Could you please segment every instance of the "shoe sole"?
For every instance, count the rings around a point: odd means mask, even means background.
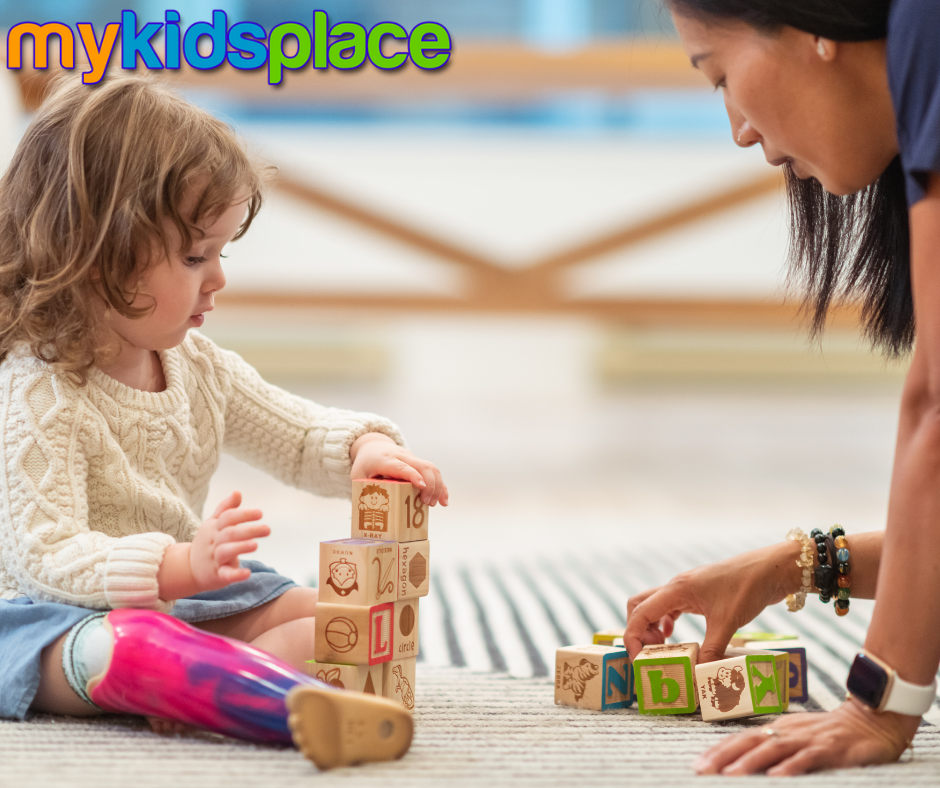
[[[350,691],[330,690],[308,685],[298,685],[287,695],[286,702],[289,713],[288,722],[294,742],[298,749],[321,770],[362,763],[393,760],[402,757],[409,749],[413,736],[413,715],[392,701],[382,697]]]

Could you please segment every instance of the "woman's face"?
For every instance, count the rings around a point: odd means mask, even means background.
[[[765,33],[739,21],[703,21],[673,11],[673,18],[688,57],[723,95],[735,142],[744,147],[761,143],[767,161],[777,166],[789,162],[799,178],[815,177],[832,194],[852,194],[873,182],[883,173],[898,151],[893,110],[887,81],[884,41],[852,43],[836,42],[784,26],[779,33]]]

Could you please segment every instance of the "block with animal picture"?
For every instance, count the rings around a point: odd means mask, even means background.
[[[415,658],[419,652],[419,599],[410,599],[400,600],[394,603],[393,622],[394,654],[393,659]]]
[[[701,704],[702,716],[705,721],[714,721],[766,714],[780,713],[788,709],[788,657],[787,653],[742,649],[727,649],[725,659],[701,664],[696,667],[696,677]]]
[[[363,539],[346,539],[320,542],[319,585],[319,602],[367,606],[396,601],[398,596],[399,545],[394,543]]]
[[[628,652],[622,648],[592,644],[566,647],[556,650],[555,683],[555,704],[600,711],[629,707],[634,699],[633,674]]]
[[[785,652],[788,656],[788,692],[789,702],[804,703],[809,700],[807,672],[807,661],[806,650],[795,638],[791,640],[751,642],[742,648],[750,650],[775,651]]]
[[[414,542],[403,542],[396,545],[398,552],[398,599],[404,599],[422,597],[428,594],[430,586],[430,574],[429,570],[430,550],[428,539]]]
[[[428,540],[428,519],[429,509],[421,499],[419,489],[408,482],[383,479],[359,479],[352,482],[352,537],[357,538],[396,542],[413,542]]]
[[[316,608],[314,655],[317,662],[346,664],[362,664],[373,665],[389,661],[395,657],[395,627],[393,623],[394,603],[370,606],[360,606],[318,602]]]
[[[633,662],[634,679],[638,710],[642,714],[658,715],[694,713],[698,707],[698,694],[695,682],[695,669],[699,648],[697,643],[652,645],[644,647]]]
[[[352,690],[380,696],[383,692],[384,666],[389,663],[380,663],[373,665],[363,664],[355,665],[323,663],[312,660],[305,662],[305,671],[307,675],[341,689]]]
[[[411,710],[415,709],[415,697],[414,690],[416,683],[416,659],[412,657],[388,662],[383,664],[383,686],[382,693],[385,697],[398,703],[405,709]]]

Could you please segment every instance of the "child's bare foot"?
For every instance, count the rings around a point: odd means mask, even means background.
[[[195,729],[181,722],[173,721],[157,717],[147,716],[147,721],[154,732],[163,735],[187,734],[191,732]]]

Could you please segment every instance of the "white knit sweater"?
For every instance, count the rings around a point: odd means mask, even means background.
[[[167,388],[158,394],[132,389],[92,367],[86,387],[78,386],[43,362],[22,352],[10,354],[0,365],[0,433],[4,460],[0,466],[0,599],[23,597],[101,609],[128,607],[168,610],[173,600],[160,600],[156,576],[166,548],[172,543],[191,541],[202,520],[209,483],[223,449],[286,483],[327,497],[350,494],[350,446],[362,433],[381,432],[403,443],[396,425],[375,415],[323,407],[267,383],[238,354],[223,350],[193,329],[180,347],[160,352]]]

